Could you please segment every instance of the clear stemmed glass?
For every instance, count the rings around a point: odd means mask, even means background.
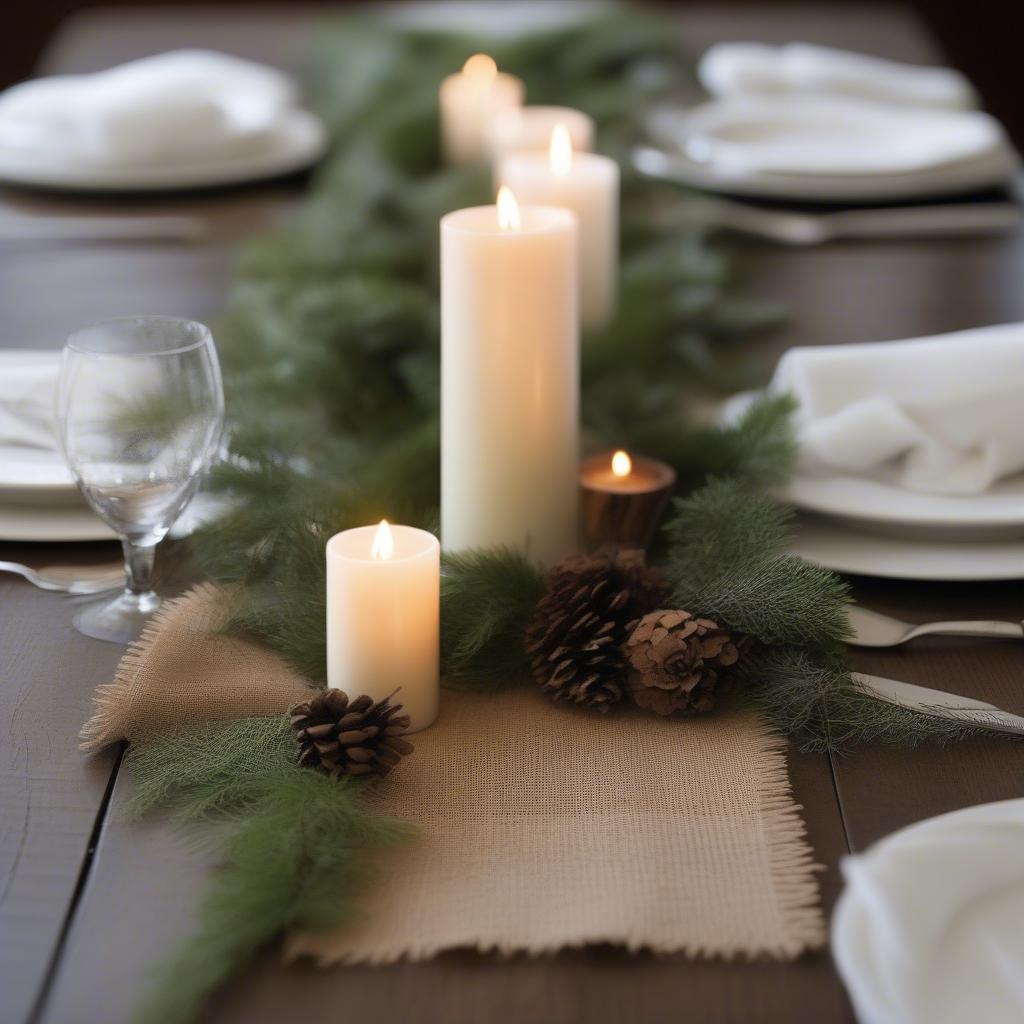
[[[78,330],[69,337],[64,349],[57,396],[59,439],[66,459],[88,504],[122,537],[128,586],[117,598],[86,607],[75,617],[74,625],[82,634],[125,644],[139,636],[146,621],[161,603],[152,583],[155,548],[193,496],[218,447],[224,419],[224,401],[218,361],[210,329],[199,323],[170,317],[142,316],[116,319]]]

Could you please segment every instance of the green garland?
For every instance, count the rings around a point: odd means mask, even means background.
[[[357,914],[356,893],[367,877],[364,850],[405,839],[413,833],[407,825],[366,811],[358,798],[363,784],[353,779],[340,782],[297,765],[298,749],[285,716],[211,725],[194,733],[171,735],[132,747],[127,758],[135,788],[129,814],[138,816],[158,807],[170,808],[184,825],[223,825],[213,833],[223,839],[221,865],[199,908],[199,931],[169,962],[162,964],[137,1018],[148,1024],[176,1024],[194,1019],[207,996],[286,929],[321,930],[341,925]]]
[[[325,541],[335,531],[384,517],[436,530],[439,499],[439,338],[437,222],[450,209],[489,201],[487,174],[440,167],[435,94],[439,80],[480,47],[527,81],[531,101],[575,105],[596,117],[601,149],[624,158],[645,108],[688,85],[689,73],[669,24],[631,11],[565,30],[495,44],[433,33],[402,32],[353,17],[320,34],[310,73],[317,107],[336,144],[292,223],[257,240],[244,251],[217,339],[225,371],[234,460],[218,469],[217,481],[240,498],[237,509],[193,538],[195,558],[212,579],[241,585],[242,606],[233,625],[267,642],[313,680],[324,679]],[[873,701],[850,688],[844,657],[846,587],[834,575],[787,555],[788,514],[765,497],[764,486],[785,478],[794,454],[788,398],[763,399],[728,429],[688,421],[686,395],[762,383],[765,367],[741,347],[747,336],[780,320],[778,307],[739,296],[727,263],[702,232],[674,227],[677,193],[635,179],[624,162],[622,289],[618,315],[607,328],[583,339],[582,396],[585,435],[591,444],[625,445],[673,464],[682,493],[663,545],[674,605],[718,620],[760,642],[743,664],[740,695],[806,747],[828,750],[853,741],[957,736],[971,730]],[[183,822],[225,822],[224,862],[202,904],[199,933],[163,971],[141,1014],[149,1024],[181,1024],[196,1015],[205,997],[283,930],[335,927],[354,913],[362,849],[403,837],[404,828],[364,811],[359,782],[338,783],[298,766],[284,718],[240,721],[134,745],[129,755],[138,812],[171,807]],[[521,685],[530,678],[522,636],[544,589],[543,572],[513,551],[476,551],[444,557],[442,573],[442,667],[448,684],[478,687]]]

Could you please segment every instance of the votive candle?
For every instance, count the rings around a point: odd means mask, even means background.
[[[576,550],[578,507],[579,352],[576,283],[576,227],[574,215],[566,209],[518,205],[509,190],[502,190],[497,205],[463,209],[446,215],[441,222],[442,399],[442,543],[445,550],[507,546],[549,565]]]
[[[597,547],[608,544],[647,548],[653,539],[676,482],[676,474],[672,467],[660,461],[640,456],[630,456],[624,449],[592,456],[581,463],[580,478],[584,538],[590,547]]]
[[[351,698],[365,694],[378,701],[397,691],[392,703],[401,703],[411,719],[410,732],[424,729],[436,719],[439,703],[440,547],[437,537],[423,530],[383,522],[379,525],[350,529],[332,536],[327,544],[327,686],[344,691]]]

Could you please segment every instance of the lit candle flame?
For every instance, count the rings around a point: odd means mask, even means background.
[[[514,193],[507,186],[503,186],[498,190],[497,201],[497,213],[500,230],[519,230],[521,226],[520,209]]]
[[[620,478],[626,477],[630,475],[632,468],[632,461],[629,455],[623,449],[615,452],[612,458],[611,466],[613,475]]]
[[[482,82],[489,84],[497,75],[497,66],[492,57],[482,53],[478,53],[469,57],[463,65],[462,72],[468,76]]]
[[[386,520],[382,520],[379,525],[371,547],[371,558],[375,560],[384,561],[392,559],[394,549],[394,542],[392,530]]]
[[[572,141],[567,127],[560,122],[554,128],[551,135],[549,150],[549,163],[552,172],[559,176],[567,176],[571,169],[573,157]]]

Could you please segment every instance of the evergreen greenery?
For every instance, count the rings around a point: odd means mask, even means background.
[[[207,997],[285,929],[324,930],[351,920],[357,912],[356,892],[365,878],[367,848],[401,840],[411,833],[407,826],[364,810],[360,797],[363,781],[337,781],[296,764],[298,750],[285,717],[248,719],[208,726],[196,732],[162,737],[130,749],[127,762],[136,791],[131,810],[137,815],[159,806],[172,807],[181,823],[223,822],[222,861],[200,903],[198,930],[160,970],[137,1017],[143,1024],[185,1024],[197,1015]]]
[[[770,721],[806,749],[841,751],[865,741],[884,741],[912,745],[926,739],[952,740],[980,730],[936,717],[920,715],[862,694],[851,686],[843,644],[850,637],[846,610],[848,587],[834,574],[787,554],[793,514],[742,481],[716,479],[690,497],[676,502],[675,516],[665,528],[670,538],[668,570],[673,589],[672,605],[714,618],[752,637],[758,644],[740,663],[740,699],[759,708]]]
[[[573,105],[595,116],[601,149],[619,157],[624,173],[621,297],[617,315],[606,328],[583,339],[582,408],[587,443],[630,447],[673,464],[684,496],[664,537],[675,605],[715,617],[761,642],[747,664],[744,694],[786,732],[819,749],[865,739],[960,735],[965,729],[873,701],[852,691],[843,659],[846,589],[836,577],[785,554],[788,517],[761,490],[785,477],[792,463],[791,402],[783,396],[762,400],[729,428],[688,421],[686,395],[760,384],[764,367],[741,348],[747,337],[780,321],[778,306],[742,297],[727,262],[701,231],[679,227],[677,192],[636,179],[625,158],[645,109],[688,85],[689,73],[670,25],[632,10],[563,30],[502,41],[398,30],[353,17],[317,35],[310,75],[315,106],[329,126],[334,147],[292,220],[246,247],[216,337],[225,372],[232,456],[217,470],[217,481],[237,496],[236,510],[193,537],[195,558],[213,579],[237,585],[242,597],[234,626],[268,642],[314,681],[324,679],[325,541],[334,531],[384,518],[434,530],[439,506],[439,336],[437,222],[450,209],[490,201],[488,172],[444,169],[438,153],[437,84],[478,48],[526,80],[531,102]],[[363,848],[403,837],[404,826],[366,813],[360,787],[299,768],[286,719],[261,717],[151,740],[130,751],[135,813],[170,806],[182,822],[223,823],[223,863],[201,905],[199,934],[163,970],[142,1012],[147,1024],[179,1024],[193,1018],[205,997],[285,928],[318,929],[340,924],[352,916]],[[528,678],[522,637],[545,584],[539,568],[511,551],[447,555],[442,570],[442,668],[456,684],[496,688]]]
[[[442,617],[441,621],[442,665],[446,679],[456,684],[471,684],[476,687],[503,688],[521,683],[529,678],[529,665],[524,646],[525,629],[544,590],[544,578],[541,570],[518,553],[506,550],[448,554],[443,559],[441,583]]]
[[[779,321],[779,307],[738,295],[728,264],[700,231],[675,226],[679,193],[633,177],[626,157],[645,108],[689,85],[690,72],[665,21],[630,10],[555,32],[487,42],[439,33],[400,31],[369,19],[347,18],[319,35],[309,71],[315,105],[329,126],[335,146],[292,221],[247,246],[216,337],[225,372],[233,458],[217,470],[216,481],[239,497],[237,511],[197,534],[193,545],[199,565],[215,580],[241,584],[242,601],[235,625],[266,641],[313,679],[324,679],[324,542],[334,531],[384,518],[434,528],[440,505],[438,219],[450,209],[490,201],[490,172],[443,168],[438,149],[437,84],[481,47],[526,81],[531,101],[578,106],[595,116],[601,149],[620,155],[624,173],[622,288],[617,318],[583,342],[582,393],[585,438],[590,446],[625,445],[673,464],[685,491],[702,484],[709,471],[737,475],[759,485],[784,478],[792,456],[787,399],[763,401],[735,427],[720,428],[688,421],[685,398],[694,391],[753,383],[739,340]],[[494,677],[516,660],[491,658],[508,629],[464,621],[474,602],[457,603],[457,586],[482,587],[465,565],[449,563],[444,619],[480,641],[450,642],[460,633],[445,625],[445,669],[453,676]]]

